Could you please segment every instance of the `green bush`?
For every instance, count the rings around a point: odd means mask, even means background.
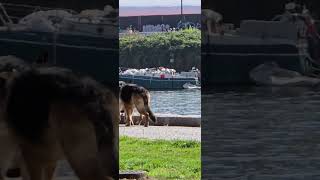
[[[136,34],[131,34],[125,35],[120,38],[120,66],[124,67],[137,68],[157,67],[161,66],[173,68],[177,69],[178,71],[185,70],[183,71],[189,70],[194,66],[200,69],[201,61],[201,34],[200,30],[196,29],[187,29],[182,31],[161,33],[156,33],[148,36]],[[174,58],[174,62],[170,63],[170,58]]]

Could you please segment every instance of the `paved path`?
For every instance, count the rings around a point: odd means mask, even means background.
[[[155,139],[176,140],[192,140],[201,141],[201,128],[199,127],[184,127],[164,126],[151,126],[147,127],[141,126],[135,125],[137,126],[125,127],[124,125],[120,125],[119,130],[120,136],[126,136],[142,138]]]

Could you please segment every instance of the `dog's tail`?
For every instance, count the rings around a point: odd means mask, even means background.
[[[145,109],[148,113],[151,120],[155,123],[157,122],[157,119],[153,112],[151,111],[150,106],[150,102],[149,104],[150,100],[150,95],[151,94],[147,93],[143,96],[144,105]]]

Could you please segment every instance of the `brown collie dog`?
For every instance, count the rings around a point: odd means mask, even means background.
[[[124,84],[120,89],[120,100],[125,110],[126,118],[126,126],[129,126],[134,125],[132,117],[133,111],[135,106],[140,115],[140,117],[145,119],[144,120],[144,125],[146,128],[149,124],[149,117],[155,124],[157,120],[150,107],[150,93],[144,88],[140,86],[133,84]]]
[[[51,179],[56,166],[57,161],[61,159],[67,159],[76,174],[80,180],[95,180],[118,179],[119,170],[118,157],[118,100],[112,92],[97,82],[87,77],[81,77],[76,75],[67,69],[55,67],[47,67],[27,68],[20,72],[4,72],[0,63],[0,71],[3,72],[0,77],[0,83],[5,91],[0,91],[2,100],[1,106],[3,117],[2,123],[5,125],[2,129],[7,129],[9,133],[5,133],[13,140],[5,143],[12,143],[12,148],[16,147],[17,153],[20,158],[18,165],[23,171],[24,179],[38,180]]]

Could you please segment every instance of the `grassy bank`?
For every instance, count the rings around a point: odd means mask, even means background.
[[[200,69],[201,63],[201,34],[200,30],[196,29],[186,29],[186,30],[174,32],[162,33],[157,33],[147,36],[136,34],[132,34],[126,35],[120,38],[120,66],[136,68],[155,67],[163,66],[177,69],[178,71],[185,70],[190,70],[194,66]],[[170,63],[170,59],[174,59],[174,61]]]
[[[134,138],[124,137],[120,137],[120,170],[143,170],[147,172],[149,177],[153,177],[157,179],[200,179],[201,166],[200,149],[200,142],[188,141],[176,141],[154,140],[150,140]]]

